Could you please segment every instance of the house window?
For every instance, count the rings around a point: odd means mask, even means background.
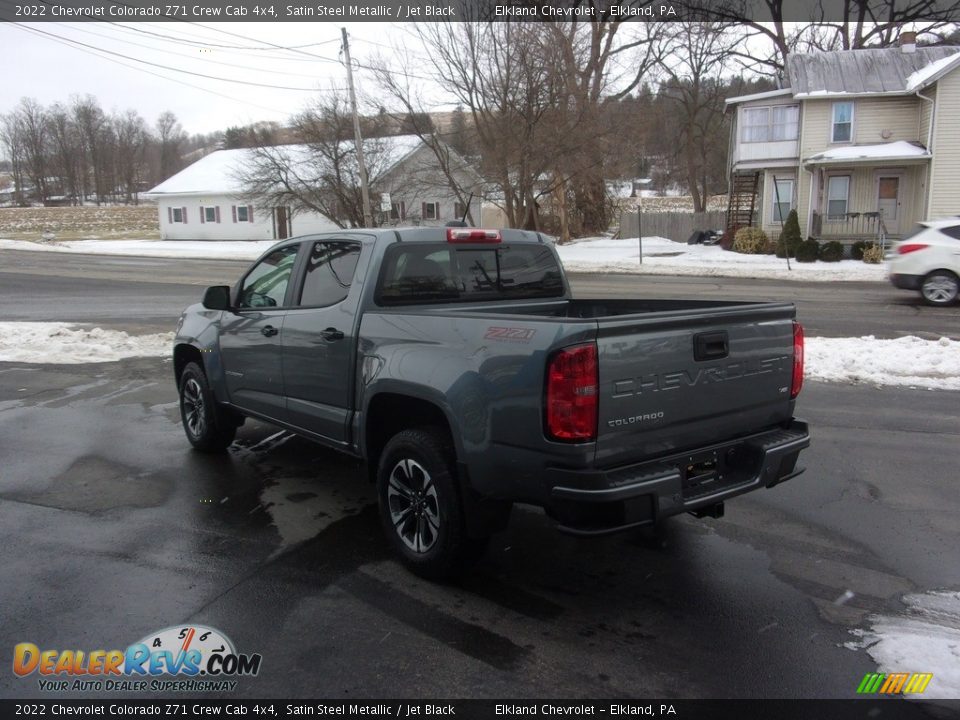
[[[235,222],[239,222],[243,223],[252,222],[252,216],[251,207],[246,205],[235,206]]]
[[[422,220],[435,220],[439,218],[439,203],[435,202],[424,202],[422,208]]]
[[[405,207],[405,202],[391,202],[390,219],[393,220],[402,220],[406,218]]]
[[[839,102],[832,105],[832,128],[831,141],[835,143],[852,142],[853,102]]]
[[[747,108],[743,110],[743,124],[741,132],[741,141],[746,143],[753,142],[789,141],[798,139],[799,121],[799,105]]]
[[[172,223],[184,223],[184,208],[177,207],[171,209],[171,215],[170,219]]]
[[[772,222],[779,223],[785,222],[789,212],[793,209],[794,179],[783,179],[777,178],[773,186],[772,193]]]
[[[466,213],[466,207],[464,203],[458,201],[454,203],[454,215],[455,219],[459,220],[465,217]]]
[[[213,207],[207,207],[203,208],[203,217],[205,222],[210,223],[216,223],[220,221],[219,206]]]
[[[828,179],[827,190],[827,220],[841,220],[845,219],[848,212],[848,202],[850,183],[850,176],[832,176]]]

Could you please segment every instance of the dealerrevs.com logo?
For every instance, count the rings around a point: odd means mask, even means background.
[[[237,653],[231,639],[219,631],[206,625],[174,626],[151,634],[122,650],[41,650],[36,644],[25,642],[14,646],[13,671],[18,677],[25,678],[37,674],[40,691],[138,691],[163,692],[230,691],[236,688],[236,677],[257,675],[261,666],[262,655]]]

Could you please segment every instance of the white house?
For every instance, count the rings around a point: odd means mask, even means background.
[[[757,224],[775,236],[791,209],[797,209],[802,235],[848,243],[856,239],[895,238],[904,236],[918,220],[958,214],[960,205],[960,47],[917,47],[906,33],[901,47],[789,55],[785,75],[790,87],[726,100],[733,117],[730,141],[731,187],[728,226]]]
[[[295,212],[283,206],[265,208],[259,203],[251,203],[244,195],[240,172],[254,160],[251,149],[218,150],[207,155],[143,195],[158,201],[161,238],[165,240],[255,240],[278,239],[317,232],[335,231],[339,227],[330,219],[316,212]],[[371,193],[371,203],[379,225],[440,225],[463,214],[465,209],[450,189],[432,151],[415,135],[364,140],[364,145],[376,143],[378,156],[384,169]],[[276,147],[277,152],[295,167],[312,157],[304,144]],[[479,176],[458,157],[457,180],[465,187],[480,186]],[[471,203],[472,216],[479,222],[480,200],[478,195]],[[390,208],[380,206],[389,195]]]

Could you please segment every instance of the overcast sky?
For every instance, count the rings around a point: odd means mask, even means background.
[[[0,99],[0,113],[10,112],[24,96],[34,98],[46,106],[58,101],[68,103],[72,94],[95,95],[106,112],[136,109],[152,127],[161,111],[174,111],[187,133],[204,133],[264,120],[283,122],[321,92],[329,92],[331,87],[346,88],[346,70],[339,60],[341,26],[347,27],[354,66],[368,64],[379,52],[392,60],[398,70],[416,71],[397,60],[390,46],[414,47],[410,26],[387,23],[292,22],[272,23],[46,23],[22,26],[0,22],[0,46],[6,59]],[[376,95],[370,72],[358,67],[354,76],[360,90]],[[431,100],[443,106],[445,98],[434,94]],[[294,49],[280,51],[271,45]],[[233,82],[258,83],[268,87]]]

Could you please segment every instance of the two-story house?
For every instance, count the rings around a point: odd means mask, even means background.
[[[727,225],[758,225],[775,238],[791,209],[797,209],[802,235],[848,243],[859,239],[898,238],[920,220],[960,214],[960,71],[960,47],[916,47],[907,33],[900,47],[789,55],[784,89],[727,99],[728,110],[733,113],[729,160],[731,179]]]

